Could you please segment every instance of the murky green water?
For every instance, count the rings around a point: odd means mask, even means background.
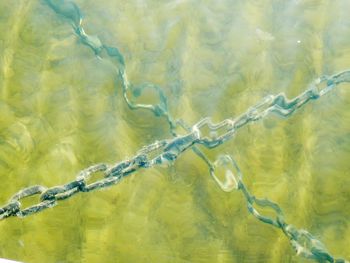
[[[87,34],[97,36],[104,43],[118,48],[124,57],[129,81],[134,84],[153,83],[159,85],[168,99],[169,111],[174,119],[182,119],[191,126],[205,116],[211,116],[214,122],[240,115],[267,95],[284,92],[289,99],[302,93],[314,79],[350,68],[350,4],[349,0],[327,1],[231,1],[227,0],[213,1],[156,1],[76,0],[84,16],[83,25]],[[70,20],[58,14],[45,1],[29,0],[1,0],[0,8],[0,207],[21,188],[38,184],[50,187],[72,181],[79,171],[93,164],[102,162],[112,164],[133,156],[141,147],[155,141],[172,137],[166,120],[146,110],[131,110],[125,102],[120,81],[115,72],[113,61],[98,57],[74,33]],[[298,256],[281,230],[259,221],[248,212],[243,195],[238,191],[227,193],[220,189],[210,175],[206,163],[189,150],[180,155],[173,166],[143,169],[124,179],[117,185],[104,190],[78,194],[53,208],[23,219],[15,217],[0,221],[0,257],[26,262],[302,262],[310,262]],[[338,85],[331,93],[307,104],[286,120],[271,116],[240,129],[233,139],[214,149],[209,150],[199,146],[213,162],[219,154],[231,154],[239,165],[246,185],[255,196],[272,200],[280,205],[287,221],[297,227],[306,229],[324,244],[332,255],[350,260],[350,83]],[[145,102],[152,102],[154,96],[146,91]],[[37,196],[22,205],[27,206],[38,201]],[[179,128],[177,133],[187,133]]]

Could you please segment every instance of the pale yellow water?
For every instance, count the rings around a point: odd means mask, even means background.
[[[105,43],[118,47],[125,57],[129,79],[134,83],[155,83],[161,86],[168,97],[170,111],[175,118],[181,118],[191,125],[203,117],[210,116],[216,121],[239,115],[266,95],[285,92],[288,97],[293,97],[304,91],[310,82],[324,74],[332,74],[350,67],[350,4],[349,0],[325,1],[272,0],[256,1],[209,1],[189,0],[167,1],[143,0],[122,1],[112,0],[75,0],[84,15],[84,28],[88,34],[96,35]],[[37,184],[50,187],[71,181],[81,169],[100,162],[114,163],[134,155],[138,149],[157,140],[171,137],[166,121],[143,110],[131,111],[123,100],[120,85],[115,85],[115,75],[111,63],[96,57],[90,49],[79,42],[66,18],[56,14],[43,0],[0,0],[0,207],[21,188]],[[0,257],[26,262],[162,262],[171,263],[194,262],[310,262],[297,256],[283,232],[257,220],[248,212],[245,200],[240,192],[225,193],[213,181],[204,162],[188,150],[171,167],[144,169],[125,179],[119,184],[105,190],[79,194],[53,208],[23,219],[15,217],[0,221]],[[232,140],[215,149],[204,151],[212,161],[221,153],[232,154],[241,168],[247,186],[257,197],[266,197],[278,203],[284,211],[286,220],[299,228],[305,228],[323,242],[332,255],[350,260],[350,84],[341,84],[334,91],[307,105],[287,119],[271,117],[241,129]]]

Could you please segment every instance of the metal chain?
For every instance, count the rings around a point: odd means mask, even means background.
[[[298,229],[292,225],[287,223],[284,218],[283,212],[279,205],[267,199],[259,199],[250,193],[243,181],[242,174],[238,166],[234,160],[230,155],[223,155],[218,158],[210,172],[214,179],[224,191],[229,192],[234,190],[238,190],[242,192],[247,204],[248,211],[256,218],[264,223],[271,225],[282,230],[284,234],[288,237],[291,244],[296,251],[297,254],[309,259],[313,259],[322,262],[331,262],[344,263],[348,261],[341,259],[335,259],[327,250],[321,241],[317,239],[307,231],[303,229]],[[215,172],[218,167],[221,167],[225,168],[225,181],[223,182],[219,180]],[[262,215],[259,211],[259,208],[265,207],[272,209],[275,214],[274,218],[266,215]]]
[[[158,165],[171,165],[181,153],[197,144],[200,144],[208,148],[213,148],[218,146],[225,142],[233,136],[238,129],[252,122],[258,121],[266,116],[271,112],[283,117],[288,116],[311,100],[319,98],[321,94],[325,94],[325,91],[343,82],[350,82],[350,71],[345,71],[326,79],[328,84],[324,89],[318,91],[317,86],[313,85],[303,93],[291,100],[287,99],[284,94],[275,95],[264,99],[239,117],[235,119],[226,119],[216,124],[212,123],[209,118],[204,118],[193,126],[188,134],[180,136],[170,139],[156,142],[150,145],[144,147],[132,158],[116,164],[113,167],[106,164],[100,164],[94,165],[80,172],[76,179],[64,185],[52,187],[48,189],[43,186],[32,186],[21,190],[13,196],[5,206],[0,208],[0,220],[12,216],[24,217],[56,205],[57,201],[66,199],[80,192],[89,192],[94,190],[104,188],[116,184],[124,177],[136,171],[141,168],[148,168]],[[20,199],[39,194],[40,194],[40,202],[25,209],[21,209]],[[206,126],[213,132],[223,129],[225,132],[219,136],[206,137],[202,135],[202,129]],[[92,175],[99,172],[104,172],[104,178],[95,182],[88,184],[87,181]],[[226,189],[221,185],[224,190]]]
[[[335,259],[328,252],[322,243],[305,230],[299,230],[285,222],[282,210],[279,205],[267,199],[260,199],[251,194],[243,182],[241,173],[238,166],[230,155],[222,156],[213,164],[195,145],[202,145],[208,148],[215,148],[233,137],[237,130],[246,125],[260,120],[272,112],[281,117],[287,117],[291,115],[298,109],[310,101],[315,100],[326,94],[339,84],[345,82],[350,82],[350,70],[344,71],[329,77],[325,76],[318,79],[307,89],[293,100],[288,100],[285,94],[271,95],[266,97],[237,118],[229,118],[215,124],[207,117],[190,127],[181,120],[173,121],[168,110],[167,98],[159,86],[151,84],[141,85],[136,87],[129,83],[126,72],[124,58],[117,48],[102,44],[98,37],[86,34],[82,26],[82,17],[79,7],[72,2],[64,1],[45,0],[47,4],[58,14],[69,20],[75,32],[83,44],[91,48],[100,59],[110,59],[115,66],[123,89],[123,97],[130,109],[143,109],[152,111],[155,116],[162,116],[166,118],[169,124],[171,133],[175,138],[159,141],[144,147],[132,158],[111,166],[106,164],[100,164],[94,165],[80,172],[74,180],[65,184],[48,188],[37,185],[22,189],[10,198],[7,204],[0,208],[0,220],[13,216],[24,217],[55,206],[60,201],[71,197],[80,192],[87,192],[108,187],[117,183],[124,177],[142,168],[148,168],[158,165],[171,165],[181,153],[190,148],[207,163],[210,173],[213,178],[224,191],[229,192],[235,189],[242,192],[247,202],[248,211],[259,220],[265,223],[281,229],[288,238],[298,255],[319,261],[338,262],[348,262],[343,259]],[[159,97],[159,104],[151,105],[133,102],[126,94],[133,89],[141,93],[146,89],[154,89]],[[27,208],[22,208],[20,200],[35,195],[39,195],[39,202]],[[215,173],[216,168],[222,165],[226,166],[231,165],[226,171],[226,182],[219,180]],[[276,214],[275,218],[264,216],[258,211],[258,207],[270,207]],[[91,183],[87,183],[95,173],[103,173],[104,178]],[[178,125],[186,130],[187,134],[180,136],[174,131]],[[209,136],[204,133],[206,126],[210,132]],[[232,173],[232,167],[236,172]]]

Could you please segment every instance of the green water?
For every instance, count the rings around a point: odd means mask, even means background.
[[[211,116],[215,122],[241,114],[269,94],[284,92],[290,99],[305,90],[311,81],[324,74],[332,74],[350,68],[350,19],[348,15],[350,4],[347,0],[331,1],[159,1],[81,1],[75,1],[83,13],[83,25],[87,34],[96,35],[104,43],[118,48],[124,57],[129,81],[135,84],[152,83],[159,85],[168,98],[169,110],[174,119],[182,119],[191,126],[205,116]],[[167,121],[146,110],[130,110],[123,98],[122,88],[111,61],[99,58],[74,33],[69,20],[53,11],[46,1],[26,0],[1,0],[0,8],[0,207],[21,188],[38,184],[50,187],[71,181],[80,170],[99,162],[114,163],[133,156],[141,147],[157,140],[171,138]],[[140,170],[117,185],[105,190],[79,194],[53,208],[23,219],[15,217],[0,221],[0,257],[26,262],[293,262],[310,262],[296,255],[287,238],[280,230],[259,221],[248,212],[244,197],[237,191],[225,194],[210,176],[207,165],[191,151],[185,151],[172,166]],[[221,154],[232,154],[242,171],[246,185],[255,196],[268,198],[281,205],[287,221],[297,227],[306,229],[324,243],[330,253],[337,257],[350,258],[350,124],[350,84],[341,84],[328,94],[306,105],[288,118],[270,117],[240,129],[232,140],[210,151],[200,146],[211,161]],[[145,94],[144,102],[153,103],[154,96]],[[34,198],[22,205],[28,206],[38,200]]]

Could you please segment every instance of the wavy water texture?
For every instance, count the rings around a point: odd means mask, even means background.
[[[196,145],[201,145],[209,149],[218,147],[233,137],[239,129],[250,123],[265,119],[271,113],[280,117],[289,117],[298,109],[313,100],[319,99],[343,82],[350,82],[350,71],[346,71],[330,76],[325,76],[318,79],[303,92],[290,101],[284,93],[267,96],[257,104],[251,107],[243,114],[236,118],[229,118],[215,124],[208,118],[203,119],[191,127],[180,119],[176,120],[169,114],[168,99],[160,86],[150,83],[135,85],[129,82],[127,73],[125,60],[118,48],[106,45],[96,36],[87,35],[82,25],[83,21],[82,12],[74,2],[46,0],[47,4],[57,13],[69,21],[75,33],[82,44],[89,47],[99,59],[111,61],[121,84],[123,97],[130,110],[147,110],[151,112],[157,117],[164,117],[170,128],[170,133],[176,138],[159,141],[144,147],[133,157],[112,166],[102,164],[90,167],[79,174],[76,180],[60,186],[49,188],[38,186],[29,187],[19,192],[10,199],[9,204],[0,209],[0,217],[4,218],[15,215],[23,217],[55,205],[56,201],[66,199],[79,192],[87,192],[115,184],[123,177],[135,172],[141,168],[148,168],[158,165],[171,165],[183,153],[188,149],[192,149],[195,153],[205,161],[213,178],[225,192],[229,192],[235,189],[242,191],[243,195],[247,202],[248,210],[253,216],[262,222],[281,229],[288,238],[299,256],[321,262],[346,262],[342,259],[335,259],[318,239],[307,231],[302,229],[298,229],[291,225],[286,223],[281,207],[268,199],[260,199],[250,193],[247,186],[243,181],[241,173],[235,161],[229,155],[221,156],[214,164]],[[41,203],[21,210],[21,199],[41,192]],[[86,183],[92,174],[103,171],[105,179],[92,183]],[[220,180],[214,171],[224,165],[225,181]],[[259,210],[267,207],[271,209],[276,213],[273,217],[262,214]],[[154,92],[156,98],[151,98],[152,103],[147,103],[147,94]],[[176,130],[180,127],[189,133],[180,136]],[[146,97],[146,102],[142,102],[142,97]],[[272,42],[271,36],[268,40]]]

